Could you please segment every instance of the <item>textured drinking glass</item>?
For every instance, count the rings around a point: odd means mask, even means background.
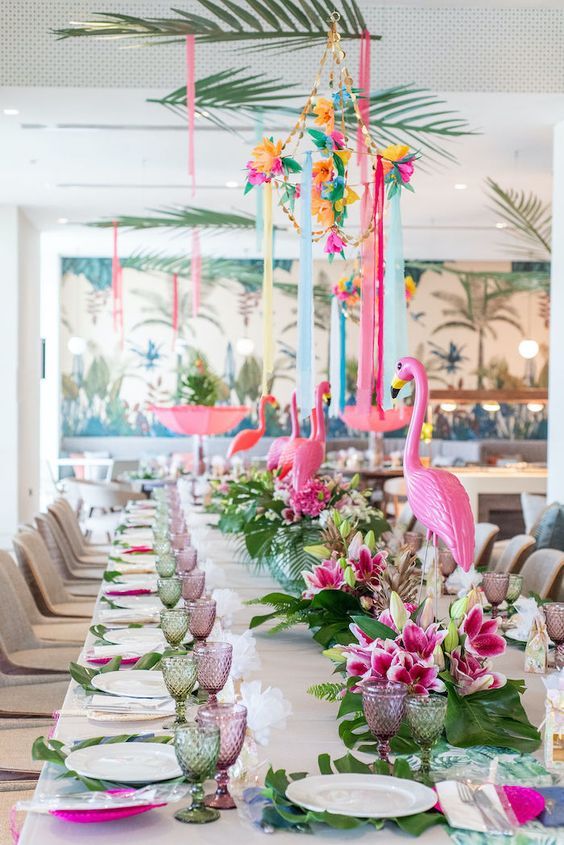
[[[188,543],[188,534],[184,531],[179,532],[171,532],[170,537],[171,544],[173,549],[179,551],[185,547]]]
[[[184,602],[190,616],[189,630],[196,641],[205,641],[211,632],[216,618],[216,601],[210,598],[204,597],[196,600]]]
[[[171,647],[178,647],[183,643],[189,628],[189,613],[185,608],[161,609],[160,616],[160,624],[163,635]]]
[[[217,703],[217,693],[221,691],[228,679],[232,661],[232,644],[223,642],[207,642],[194,645],[193,653],[198,667],[198,686],[209,693],[208,704]]]
[[[555,602],[546,604],[543,608],[545,616],[548,634],[550,638],[555,644],[555,669],[561,669],[564,665],[564,603]]]
[[[171,546],[170,542],[168,538],[158,538],[160,539],[155,539],[153,548],[157,556],[165,555],[171,552]]]
[[[420,772],[422,779],[428,779],[431,765],[431,749],[442,733],[445,721],[448,698],[436,695],[421,695],[413,694],[406,697],[405,715],[412,737],[421,750],[421,765]]]
[[[205,572],[195,568],[194,571],[182,573],[181,577],[182,587],[182,596],[184,599],[189,601],[201,598],[204,592],[205,582]]]
[[[179,573],[190,572],[197,566],[197,550],[192,546],[188,546],[181,550],[176,552],[175,552],[177,572]]]
[[[378,743],[378,750],[380,758],[388,761],[390,750],[390,741],[398,731],[404,716],[406,696],[409,688],[403,683],[390,681],[384,678],[366,681],[361,685],[363,709],[368,726]]]
[[[198,723],[203,727],[214,726],[218,727],[220,732],[220,749],[217,761],[217,771],[215,776],[217,787],[215,794],[205,796],[205,805],[223,810],[232,809],[236,807],[235,803],[228,790],[229,777],[228,772],[229,767],[234,765],[241,751],[245,737],[247,722],[247,708],[240,704],[217,703],[202,706],[198,709],[196,718]]]
[[[197,679],[197,665],[192,655],[175,655],[161,658],[161,669],[165,683],[169,693],[176,703],[176,717],[174,722],[166,727],[175,727],[186,723],[185,713],[186,707],[186,699],[193,689]]]
[[[513,604],[521,595],[523,583],[523,576],[516,574],[510,574],[506,600],[508,604]]]
[[[181,596],[181,580],[177,577],[170,577],[168,578],[159,578],[157,581],[158,595],[163,605],[168,608],[172,608],[176,606]]]
[[[205,806],[203,784],[205,780],[212,777],[215,771],[220,747],[220,732],[218,726],[210,725],[205,727],[194,723],[188,723],[175,729],[174,745],[178,763],[186,779],[190,784],[190,790],[192,798],[191,806],[174,814],[176,819],[185,823],[207,823],[219,819],[220,814],[217,810]]]
[[[178,534],[185,534],[187,533],[185,520],[183,514],[178,515],[169,515],[169,525],[171,533]]]
[[[498,607],[505,599],[507,595],[509,584],[509,574],[503,573],[487,572],[483,574],[482,587],[487,599],[491,606],[491,614],[494,619],[498,614]]]
[[[412,554],[416,554],[422,546],[423,541],[423,537],[420,533],[413,531],[409,531],[404,534],[404,545],[410,550]]]
[[[176,561],[174,555],[171,553],[165,553],[157,556],[155,567],[158,574],[161,578],[168,578],[175,574],[176,570]]]

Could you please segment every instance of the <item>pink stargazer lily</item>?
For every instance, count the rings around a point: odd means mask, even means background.
[[[432,654],[428,659],[421,659],[418,654],[407,651],[398,641],[377,639],[365,645],[351,645],[342,650],[346,658],[346,669],[349,676],[359,677],[363,680],[374,678],[387,678],[405,683],[409,686],[412,691],[421,694],[427,694],[430,690],[437,691],[444,691],[444,683],[438,678],[439,668],[434,662]]]
[[[491,671],[491,662],[487,660],[479,661],[474,655],[467,653],[463,656],[460,645],[450,653],[450,673],[458,688],[459,694],[463,696],[489,689],[496,689],[505,685],[506,679],[504,675]]]
[[[312,570],[301,572],[307,587],[303,594],[303,598],[311,598],[320,591],[327,589],[340,589],[345,585],[344,577],[344,573],[337,559],[332,558],[324,561],[320,564],[314,566]]]
[[[378,621],[397,632],[397,627],[394,621],[390,610],[388,609],[383,610],[378,617]],[[404,603],[404,606],[408,613],[408,614],[412,614],[416,609],[416,605],[412,603]]]
[[[362,545],[359,550],[356,559],[350,559],[350,564],[358,581],[367,582],[377,580],[384,569],[386,565],[387,552],[379,552],[373,556],[367,545]]]
[[[402,631],[402,640],[406,650],[424,660],[429,659],[433,654],[437,645],[440,645],[446,637],[447,630],[440,630],[440,623],[432,623],[425,630],[410,620],[409,619]]]
[[[467,635],[463,645],[466,652],[477,657],[492,657],[502,654],[506,648],[505,639],[497,633],[498,627],[498,619],[484,621],[482,606],[475,605],[465,616],[459,628],[459,633]]]

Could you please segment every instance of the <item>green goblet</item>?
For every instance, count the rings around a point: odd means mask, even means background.
[[[421,780],[429,780],[431,761],[431,749],[440,736],[444,728],[447,705],[447,696],[411,694],[407,697],[406,702],[405,717],[413,738],[421,750],[420,758],[421,762],[420,774]]]
[[[160,624],[162,632],[169,645],[176,648],[182,644],[188,631],[189,623],[189,612],[184,608],[174,608],[170,609],[163,609],[160,613]]]
[[[175,574],[176,570],[176,560],[174,556],[171,552],[166,552],[157,556],[155,567],[158,574],[161,578],[169,578]]]
[[[523,576],[516,574],[509,574],[509,583],[506,598],[507,605],[513,605],[520,596],[522,591],[523,583]]]
[[[197,664],[192,655],[174,655],[161,658],[161,670],[168,691],[175,702],[176,710],[176,717],[174,722],[166,726],[167,729],[186,724],[186,701],[188,696],[192,691],[197,681]]]
[[[159,578],[157,581],[158,595],[163,605],[167,608],[174,608],[177,604],[181,596],[181,579],[174,577],[170,577],[168,578]]]
[[[159,539],[155,538],[153,546],[155,554],[159,556],[166,554],[171,553],[172,549],[168,536],[160,536],[157,538]]]
[[[190,784],[190,790],[192,798],[191,806],[177,812],[174,818],[185,823],[207,823],[219,819],[220,813],[204,804],[203,782],[214,775],[220,746],[220,732],[217,726],[200,726],[194,723],[188,723],[177,728],[175,732],[174,745],[178,763],[186,779]]]

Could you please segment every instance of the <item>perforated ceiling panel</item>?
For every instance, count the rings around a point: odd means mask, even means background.
[[[371,31],[383,34],[383,41],[374,46],[373,86],[387,86],[412,81],[436,91],[562,92],[564,75],[564,1],[555,8],[517,8],[497,7],[485,0],[487,8],[447,7],[436,3],[384,6],[370,0],[360,0]],[[3,23],[0,33],[0,86],[130,87],[170,89],[183,81],[183,53],[180,45],[130,48],[89,39],[57,42],[49,30],[91,17],[93,10],[119,12],[142,16],[168,16],[173,0],[148,2],[84,0],[1,0]],[[257,70],[306,85],[310,79],[315,58],[309,51],[277,56],[274,62],[269,55],[222,50],[221,67],[249,65]],[[198,73],[202,75],[218,70],[216,46],[198,47]],[[182,9],[196,8],[192,0],[177,0]],[[351,65],[356,68],[357,47],[350,47]]]

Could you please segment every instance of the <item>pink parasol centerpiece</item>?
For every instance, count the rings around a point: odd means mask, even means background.
[[[409,406],[403,405],[383,412],[376,406],[371,406],[369,412],[367,413],[356,406],[347,406],[342,412],[341,417],[348,427],[363,431],[376,432],[385,432],[397,430],[403,428],[410,422],[413,411],[413,406]]]

